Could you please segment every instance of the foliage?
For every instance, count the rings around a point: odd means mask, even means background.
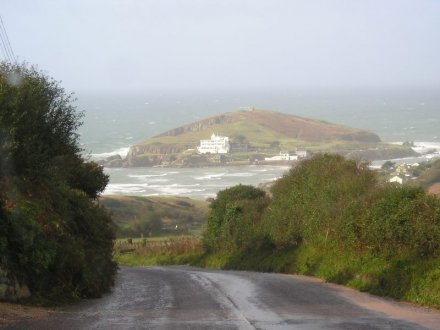
[[[325,154],[302,162],[281,179],[276,182],[272,190],[273,198],[270,207],[265,215],[265,224],[266,230],[275,244],[281,247],[296,246],[304,240],[317,240],[326,241],[333,240],[341,234],[346,233],[345,239],[350,239],[347,226],[350,226],[350,221],[357,218],[358,214],[364,207],[374,190],[376,182],[375,174],[367,168],[366,164],[360,163],[353,160],[345,160],[342,156]]]
[[[32,68],[8,64],[0,64],[0,106],[2,110],[0,114],[0,132],[1,140],[0,153],[5,163],[11,162],[9,169],[13,169],[15,175],[24,175],[32,179],[43,177],[49,173],[53,165],[51,161],[55,158],[61,158],[75,155],[79,152],[77,129],[81,124],[80,120],[81,114],[76,112],[75,108],[72,104],[73,99],[72,95],[67,95],[57,82]]]
[[[363,229],[359,238],[367,248],[375,254],[390,258],[394,257],[399,254],[406,254],[415,255],[419,257],[439,257],[440,239],[440,205],[439,200],[435,197],[427,195],[422,189],[408,186],[387,186],[380,194],[376,202],[365,212],[360,225]]]
[[[217,199],[212,202],[207,229],[204,234],[205,255],[197,261],[198,265],[225,268],[291,272],[318,276],[330,281],[349,285],[359,289],[440,308],[438,272],[440,244],[440,199],[426,194],[421,188],[380,183],[376,173],[366,165],[337,155],[322,154],[302,162],[273,184],[271,200],[250,194],[240,185],[219,193]]]
[[[208,210],[208,203],[204,201],[192,200],[185,197],[164,197],[152,196],[148,197],[132,196],[104,196],[99,199],[100,204],[111,212],[115,228],[116,237],[144,237],[166,235],[176,235],[201,233],[203,224],[205,224]]]
[[[416,170],[418,175],[419,176],[416,182],[417,184],[426,189],[427,189],[432,185],[440,182],[440,160],[437,160],[433,162],[422,163]]]
[[[440,201],[437,197],[426,194],[420,187],[384,184],[377,178],[377,172],[369,169],[367,165],[337,155],[321,154],[302,162],[274,184],[271,199],[259,188],[240,185],[220,191],[215,199],[211,202],[207,226],[202,239],[202,246],[194,245],[192,250],[178,245],[162,244],[155,251],[152,243],[129,243],[128,247],[135,247],[133,251],[121,252],[121,246],[116,251],[117,260],[125,265],[178,264],[188,264],[216,268],[296,273],[317,276],[329,281],[348,285],[357,289],[435,307],[440,309],[439,285],[440,247]]]
[[[138,240],[128,239],[118,239],[115,244],[114,249],[114,256],[119,264],[131,266],[136,265],[153,265],[186,264],[193,263],[200,259],[203,252],[200,238],[192,236],[183,236],[175,237],[163,237],[136,239]]]
[[[72,104],[73,98],[62,89],[57,82],[35,69],[24,65],[0,64],[0,249],[1,253],[0,268],[8,270],[9,276],[28,286],[33,296],[60,299],[79,297],[98,296],[111,287],[116,267],[112,259],[112,244],[113,234],[110,217],[105,210],[98,205],[96,199],[106,186],[108,178],[97,164],[81,159],[76,130],[80,125],[81,116]]]
[[[393,169],[396,165],[396,163],[391,161],[386,161],[381,167],[382,170],[389,171]]]
[[[217,198],[211,203],[208,218],[207,226],[204,235],[204,247],[209,250],[247,248],[252,241],[259,235],[256,229],[260,219],[260,216],[267,205],[268,201],[266,194],[263,190],[251,186],[243,185],[239,185],[221,191],[217,194]]]

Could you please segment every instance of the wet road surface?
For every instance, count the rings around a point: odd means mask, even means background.
[[[100,299],[89,300],[79,304],[50,312],[47,317],[20,322],[14,325],[12,329],[197,329],[370,329],[440,329],[440,312],[434,311],[383,299],[308,277],[276,274],[208,270],[188,267],[141,267],[127,268],[120,268],[113,292]]]

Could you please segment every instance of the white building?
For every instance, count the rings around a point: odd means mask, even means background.
[[[224,154],[229,153],[230,149],[229,138],[227,137],[222,136],[218,136],[213,133],[210,139],[200,140],[200,146],[196,148],[200,154],[209,154],[207,153],[216,154]]]
[[[296,152],[296,154],[300,159],[303,158],[307,158],[309,155],[308,151],[303,148],[297,148],[295,154]]]
[[[389,178],[389,182],[395,182],[401,184],[403,184],[404,180],[402,177],[398,176],[396,176],[392,177],[390,180]]]
[[[291,155],[287,152],[280,152],[280,154],[276,156],[271,157],[267,157],[266,156],[265,161],[273,161],[288,160],[286,161],[293,160],[298,160],[298,155]]]

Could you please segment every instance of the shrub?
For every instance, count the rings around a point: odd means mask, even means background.
[[[77,129],[80,125],[81,116],[72,104],[72,96],[66,94],[57,82],[33,68],[9,64],[0,64],[0,253],[0,268],[6,269],[11,277],[28,286],[33,295],[59,299],[98,296],[110,288],[116,268],[112,258],[113,232],[109,215],[97,204],[96,199],[106,186],[108,178],[97,164],[85,161],[79,153]]]
[[[264,191],[252,186],[238,185],[219,192],[216,199],[211,204],[207,224],[203,239],[204,245],[207,250],[233,250],[245,248],[249,246],[249,242],[254,240],[257,236],[257,226],[261,215],[268,203],[268,199]]]
[[[354,225],[350,221],[357,221],[358,215],[369,201],[374,192],[377,181],[376,175],[364,164],[351,160],[347,160],[338,155],[323,154],[302,162],[296,167],[292,168],[290,172],[276,182],[272,189],[273,199],[264,217],[266,230],[275,244],[280,247],[295,246],[305,240],[325,240],[334,239],[344,232],[348,235],[346,239],[350,239],[349,231],[346,227]]]
[[[399,254],[414,254],[420,257],[432,257],[439,256],[440,240],[440,201],[436,197],[427,195],[421,188],[406,186],[389,186],[381,192],[377,201],[366,212],[362,222],[362,240],[364,245],[377,255],[381,255],[388,258],[393,257]]]

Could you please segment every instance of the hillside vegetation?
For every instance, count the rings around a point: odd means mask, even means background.
[[[240,185],[220,191],[210,205],[207,224],[200,245],[197,240],[164,242],[165,250],[153,246],[132,244],[123,248],[134,251],[127,254],[118,250],[118,261],[124,264],[165,264],[182,263],[215,268],[280,272],[311,275],[373,293],[434,307],[440,308],[440,200],[435,196],[427,194],[422,187],[384,183],[377,172],[368,168],[367,164],[347,159],[339,155],[321,154],[303,161],[274,183],[269,197],[265,191],[258,188]]]
[[[12,300],[43,297],[51,302],[74,298],[99,296],[111,287],[116,267],[112,259],[113,232],[109,215],[95,200],[105,188],[108,178],[97,164],[85,161],[81,156],[76,130],[80,125],[80,117],[72,103],[73,99],[52,79],[32,68],[0,63],[0,295],[0,299]]]
[[[204,224],[205,226],[208,209],[208,203],[204,201],[194,200],[183,197],[146,197],[124,196],[104,196],[100,198],[100,203],[111,213],[115,228],[116,237],[130,238],[169,235],[196,234],[200,234]]]
[[[439,194],[440,192],[437,187],[440,185],[440,159],[438,160],[420,164],[418,170],[420,173],[416,179],[415,184],[419,185],[425,189],[434,193]]]
[[[285,272],[312,275],[367,291],[440,308],[440,199],[427,193],[421,188],[380,183],[376,174],[364,164],[335,155],[324,154],[302,162],[274,184],[272,190],[273,196],[270,200],[263,191],[253,187],[237,186],[219,193],[217,199],[212,203],[204,239],[204,257],[199,264],[222,268]]]
[[[209,139],[212,133],[229,137],[232,144],[248,145],[249,150],[243,154],[232,153],[227,155],[227,161],[231,162],[245,159],[262,159],[266,156],[272,156],[277,154],[281,151],[294,151],[297,147],[302,147],[312,151],[330,151],[346,154],[356,152],[353,156],[358,157],[364,156],[370,159],[383,159],[411,155],[415,153],[408,147],[383,144],[377,135],[369,132],[323,121],[309,119],[271,111],[253,110],[227,113],[202,120],[176,128],[132,146],[125,161],[117,160],[108,163],[108,165],[143,166],[164,165],[173,166],[192,166],[209,165],[209,161],[197,159],[195,150],[201,139]]]

